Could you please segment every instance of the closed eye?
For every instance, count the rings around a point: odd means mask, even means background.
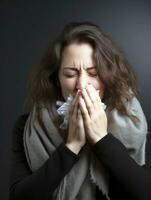
[[[96,77],[98,75],[96,69],[94,68],[90,69],[88,69],[87,72],[90,76]]]
[[[68,77],[69,78],[75,77],[79,75],[79,71],[77,69],[73,68],[65,68],[63,72],[64,76]],[[91,67],[93,68],[89,68],[85,71],[87,71],[88,76],[94,77],[98,76],[97,72],[95,67]]]
[[[95,72],[91,73],[93,72],[89,73],[91,72],[87,73],[90,75],[88,76],[96,77],[98,74]]]
[[[78,75],[78,72],[75,70],[67,70],[69,71],[64,71],[64,75],[67,77],[73,77]]]
[[[65,76],[71,78],[69,77],[73,77],[77,76],[77,73],[73,74],[64,74]]]

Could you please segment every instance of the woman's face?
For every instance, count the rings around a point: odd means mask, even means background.
[[[104,85],[99,78],[97,74],[97,72],[95,64],[93,57],[93,48],[87,43],[72,43],[65,48],[63,52],[62,62],[60,67],[59,74],[59,80],[62,93],[63,96],[66,101],[70,93],[74,96],[75,96],[78,90],[83,88],[89,83],[91,83],[96,90],[100,90],[100,96],[102,99],[104,92]]]

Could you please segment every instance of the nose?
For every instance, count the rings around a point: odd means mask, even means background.
[[[77,80],[76,87],[77,91],[78,89],[82,89],[86,87],[86,86],[89,82],[88,77],[87,77],[84,75],[80,75]]]

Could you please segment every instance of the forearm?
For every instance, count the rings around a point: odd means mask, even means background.
[[[140,166],[130,157],[127,150],[122,143],[109,133],[108,135],[103,138],[99,141],[92,147],[95,153],[98,158],[108,171],[112,178],[113,176],[120,185],[121,185],[126,189],[127,193],[131,195],[132,197],[136,197],[136,199],[146,199],[145,196],[149,199],[151,199],[151,192],[150,188],[151,184],[151,171],[149,168],[147,169]]]
[[[76,162],[78,160],[78,156],[76,155],[72,152],[62,143],[58,148],[52,155],[45,163],[45,164],[32,174],[22,178],[19,182],[13,185],[10,190],[10,199],[14,200],[22,199],[22,200],[26,199],[27,200],[32,199],[44,200],[50,198],[52,194],[60,182],[69,171]]]

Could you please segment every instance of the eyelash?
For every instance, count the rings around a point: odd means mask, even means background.
[[[69,78],[71,78],[75,76],[76,75],[66,75],[68,74],[64,75]]]
[[[76,76],[77,74],[72,75],[66,74],[65,75],[66,77],[71,78]],[[90,76],[93,77],[97,77],[97,74],[93,74],[89,73]]]
[[[92,74],[94,73],[90,74],[92,73],[89,74],[93,77],[96,77],[97,75],[97,73]]]

